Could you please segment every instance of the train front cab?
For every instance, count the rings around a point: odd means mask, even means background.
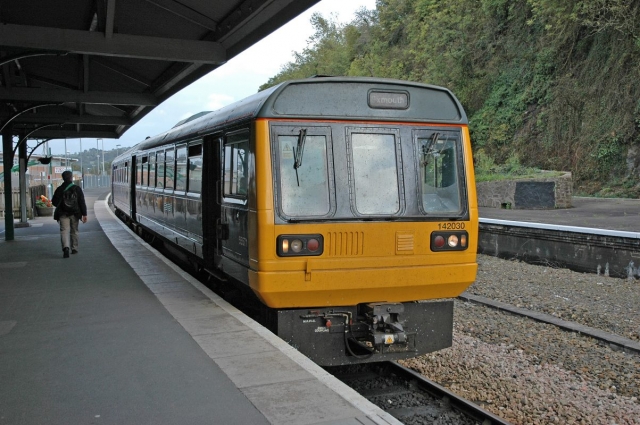
[[[453,299],[475,280],[477,240],[477,206],[468,128],[464,126],[424,125],[402,123],[334,122],[297,122],[258,120],[254,127],[255,174],[249,180],[255,184],[255,205],[249,205],[249,239],[259,243],[249,245],[249,285],[265,304],[278,310],[278,335],[319,364],[330,365],[405,358],[448,347],[452,343]]]

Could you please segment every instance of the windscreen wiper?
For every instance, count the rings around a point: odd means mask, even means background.
[[[422,149],[423,159],[422,164],[424,167],[424,183],[427,183],[427,166],[429,162],[429,155],[431,147],[437,140],[439,138],[440,134],[439,132],[435,132],[429,140],[428,144],[427,145],[423,145]]]
[[[295,169],[297,181],[298,186],[300,186],[299,182],[298,169],[301,167],[305,141],[306,141],[306,137],[307,129],[301,129],[299,133],[297,144],[297,149],[293,148],[294,159],[294,163],[293,168]]]

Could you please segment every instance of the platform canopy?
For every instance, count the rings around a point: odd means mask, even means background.
[[[22,0],[0,2],[0,127],[11,128],[11,134],[41,139],[76,138],[117,138],[160,103],[181,89],[218,67],[319,1],[315,0]]]

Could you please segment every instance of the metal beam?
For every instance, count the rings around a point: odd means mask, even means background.
[[[62,52],[40,51],[34,51],[30,52],[25,52],[8,56],[4,56],[0,57],[0,67],[11,62],[26,58],[36,57],[41,56],[64,56],[68,54],[68,52]]]
[[[174,0],[146,0],[150,3],[190,22],[212,31],[215,31],[217,27],[217,22],[210,18],[193,9]]]
[[[84,131],[77,132],[74,130],[67,130],[44,129],[34,132],[30,137],[34,139],[61,139],[68,138],[66,139],[75,138],[97,138],[118,139],[120,135],[112,131]]]
[[[5,224],[5,240],[8,241],[14,240],[14,230],[13,209],[11,173],[10,171],[13,166],[13,145],[12,128],[10,123],[6,123],[0,130],[0,133],[2,137],[3,153],[3,169],[4,187],[8,189],[4,191],[4,200],[5,210],[4,214]]]
[[[133,124],[132,120],[126,117],[110,116],[98,116],[83,114],[84,115],[72,114],[24,114],[12,121],[14,124],[27,123],[43,124],[56,123],[81,124],[108,125],[113,125],[132,126]]]
[[[98,65],[110,71],[118,74],[125,77],[130,80],[145,87],[150,87],[152,84],[152,80],[142,76],[136,72],[130,69],[120,65],[110,60],[103,57],[99,58],[93,57],[91,60],[91,64],[94,68],[97,64]]]
[[[115,0],[107,0],[107,10],[105,26],[105,38],[110,39],[113,37],[113,31],[115,15]]]
[[[81,103],[98,104],[131,105],[155,106],[159,103],[155,95],[142,93],[106,92],[85,92],[77,90],[26,88],[13,87],[9,90],[4,88],[0,88],[0,100],[7,100],[31,102]]]
[[[257,41],[265,37],[321,0],[243,0],[235,9],[234,13],[229,14],[224,20],[219,23],[218,28],[213,38],[206,39],[214,39],[222,44],[226,48],[228,58],[234,57]]]
[[[14,47],[68,51],[74,53],[159,60],[168,61],[219,64],[226,62],[226,51],[220,43],[207,41],[175,39],[114,33],[109,39],[104,34],[97,32],[11,24],[1,24],[0,29],[0,38],[2,45]]]

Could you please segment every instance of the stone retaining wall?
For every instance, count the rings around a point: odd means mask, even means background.
[[[483,182],[476,184],[478,201],[478,206],[483,207],[525,209],[539,209],[570,208],[572,197],[572,174],[568,172],[563,175],[557,177]]]

